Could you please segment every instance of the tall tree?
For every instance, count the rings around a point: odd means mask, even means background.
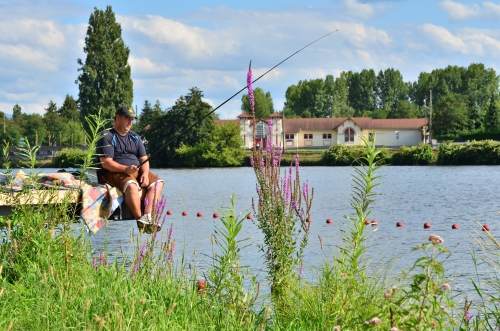
[[[141,110],[140,117],[139,115],[138,131],[141,132],[149,125],[152,123],[153,117],[153,109],[150,102],[147,100],[145,100],[144,104]]]
[[[77,104],[76,100],[71,96],[67,94],[64,101],[63,102],[62,106],[57,110],[58,115],[65,119],[75,121],[79,121],[80,119],[80,115]]]
[[[399,70],[394,70],[392,67],[383,71],[381,69],[377,77],[377,95],[378,107],[386,110],[388,114],[388,118],[396,118],[401,117],[398,113],[397,115],[398,110],[397,105],[400,100],[408,100],[408,92],[407,87]]]
[[[21,118],[22,114],[21,108],[17,103],[15,106],[14,104],[13,110],[13,114],[12,118],[15,119]]]
[[[177,99],[173,107],[158,118],[155,119],[150,128],[141,135],[147,140],[148,153],[154,153],[160,149],[183,131],[211,112],[212,108],[210,105],[202,100],[203,96],[202,91],[195,87],[190,89],[188,94]],[[175,152],[181,143],[190,146],[194,146],[198,142],[207,139],[214,128],[214,118],[213,113],[174,141],[157,156],[151,162],[152,166],[159,167],[180,166],[184,163]]]
[[[366,111],[371,111],[375,109],[376,103],[376,94],[375,94],[377,83],[377,78],[373,69],[368,70],[364,69],[359,73],[351,73],[349,77],[349,104],[355,110],[354,116],[361,116]]]
[[[483,111],[480,106],[476,103],[475,102],[474,107],[470,108],[469,109],[469,129],[472,130],[477,130],[482,128],[483,126]]]
[[[499,109],[498,102],[496,96],[492,93],[490,100],[490,104],[487,111],[485,127],[486,129],[491,131],[496,130],[498,130],[499,126]]]
[[[56,114],[57,112],[57,107],[56,103],[55,103],[51,100],[50,100],[47,108],[44,108],[46,112],[45,115],[50,114]]]
[[[449,93],[441,98],[437,103],[434,109],[432,126],[433,134],[439,135],[452,134],[457,134],[466,129],[468,122],[468,111],[466,99],[463,95]]]
[[[112,119],[116,109],[123,104],[132,104],[133,98],[133,84],[131,78],[131,69],[128,63],[129,49],[125,44],[121,36],[122,30],[120,24],[116,22],[115,15],[112,10],[111,6],[107,6],[105,12],[94,7],[94,11],[90,16],[84,48],[86,55],[85,63],[79,58],[77,62],[81,67],[77,70],[81,72],[75,83],[79,84],[79,95],[78,104],[83,118],[91,114],[96,114],[101,108],[105,118]],[[88,123],[83,121],[86,126]]]
[[[262,118],[267,119],[274,111],[274,107],[272,98],[270,92],[266,92],[261,88],[259,87],[254,90],[255,114],[256,118]],[[241,110],[251,115],[252,113],[250,106],[249,97],[247,93],[242,96],[242,103]]]

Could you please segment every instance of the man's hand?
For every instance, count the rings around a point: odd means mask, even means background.
[[[125,172],[128,174],[133,174],[137,172],[138,171],[138,167],[134,165],[130,165],[125,168]]]
[[[148,173],[142,173],[140,177],[140,181],[139,182],[142,188],[143,187],[147,187],[149,184],[149,177]]]

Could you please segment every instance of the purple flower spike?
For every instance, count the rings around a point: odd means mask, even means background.
[[[252,112],[253,117],[255,117],[255,110],[254,106],[255,106],[254,96],[252,84],[252,71],[250,66],[247,75],[247,86],[249,98],[250,105]]]
[[[144,205],[145,207],[148,206],[149,202],[149,199],[146,197],[144,200]]]

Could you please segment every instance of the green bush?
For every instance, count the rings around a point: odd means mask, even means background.
[[[434,161],[434,155],[432,147],[427,144],[421,143],[417,146],[408,147],[406,146],[402,146],[399,151],[394,152],[392,156],[392,165],[428,165]]]
[[[365,149],[361,146],[356,146],[350,147],[343,145],[336,145],[331,147],[331,148],[324,152],[321,162],[325,165],[332,166],[347,166],[352,165],[356,159],[359,163],[363,164],[363,159],[359,159],[365,155]],[[378,153],[375,158],[375,162],[380,165],[385,164],[390,164],[392,157],[392,153],[388,150],[383,148],[381,149],[377,149]]]
[[[440,145],[437,163],[441,165],[495,165],[500,164],[500,143],[490,140],[485,140],[483,141],[472,141],[462,145],[447,143]]]
[[[85,158],[86,152],[78,148],[71,148],[69,149],[64,149],[57,153],[56,154],[53,159],[53,165],[56,167],[69,167],[76,168],[80,167],[83,163]]]

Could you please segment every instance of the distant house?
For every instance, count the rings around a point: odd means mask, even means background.
[[[216,125],[228,122],[233,122],[240,125],[245,148],[253,148],[252,136],[255,123],[256,138],[254,143],[265,149],[271,137],[275,145],[282,146],[286,148],[328,148],[335,145],[359,145],[363,142],[359,136],[362,135],[369,139],[375,133],[377,146],[413,146],[425,141],[427,120],[423,118],[407,119],[373,119],[369,117],[325,118],[300,118],[286,119],[278,112],[271,114],[268,120],[258,119],[253,123],[251,116],[245,113],[238,116],[238,120],[215,120]],[[269,120],[272,120],[272,133],[269,129]]]

